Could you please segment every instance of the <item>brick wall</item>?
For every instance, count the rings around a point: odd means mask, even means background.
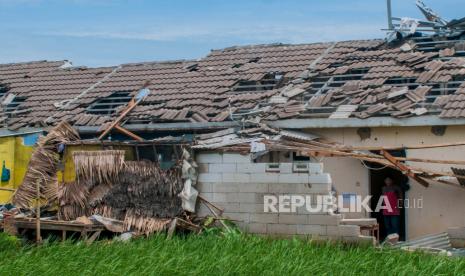
[[[321,195],[329,194],[331,190],[331,178],[329,174],[323,172],[322,163],[299,163],[298,167],[292,163],[281,163],[277,164],[263,163],[253,163],[248,155],[242,155],[235,153],[202,153],[196,154],[196,160],[199,166],[199,173],[197,187],[201,195],[214,204],[224,208],[224,216],[236,222],[246,232],[261,234],[280,235],[297,235],[336,239],[342,239],[350,241],[357,241],[361,239],[370,240],[372,239],[360,236],[360,226],[346,225],[340,225],[341,215],[333,214],[328,212],[312,213],[308,212],[305,207],[298,208],[297,212],[279,213],[264,212],[264,195],[298,195],[315,197]],[[198,203],[197,210],[198,215],[203,216],[211,215],[210,211],[203,203]]]

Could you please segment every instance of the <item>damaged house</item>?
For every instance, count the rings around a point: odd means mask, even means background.
[[[40,190],[41,197],[52,200],[59,196],[60,220],[73,220],[82,216],[97,215],[123,221],[125,230],[137,229],[144,233],[166,228],[171,219],[187,211],[201,217],[211,215],[213,205],[219,208],[223,217],[233,220],[245,231],[262,234],[311,236],[332,239],[371,240],[370,235],[385,235],[380,212],[331,212],[309,213],[304,208],[288,213],[270,213],[264,211],[264,197],[268,195],[340,195],[348,205],[357,196],[373,195],[372,204],[381,197],[384,178],[389,177],[404,188],[400,235],[403,240],[446,231],[452,227],[465,227],[465,139],[465,30],[459,22],[451,22],[429,35],[424,35],[421,28],[437,29],[435,23],[419,21],[418,30],[405,34],[400,21],[391,30],[397,37],[391,40],[363,40],[292,45],[280,44],[241,46],[215,50],[199,60],[138,63],[99,68],[74,67],[67,61],[44,61],[0,65],[0,159],[10,176],[2,179],[0,201],[26,207],[33,203],[35,178],[28,177],[34,156],[33,145],[42,141],[39,137],[63,122],[73,128],[64,140],[55,141],[52,148],[62,147],[48,179],[51,185]],[[188,160],[195,172],[186,177],[182,161]]]

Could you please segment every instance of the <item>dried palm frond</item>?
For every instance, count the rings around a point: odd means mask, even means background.
[[[131,192],[135,194],[141,194],[147,192],[147,189],[155,189],[160,195],[172,197],[178,194],[182,190],[183,184],[181,172],[178,167],[173,168],[169,170],[162,170],[157,163],[145,161],[127,161],[122,175],[120,181],[130,183],[132,182],[132,186]]]
[[[149,235],[150,234],[161,231],[166,229],[167,225],[171,222],[171,219],[163,219],[150,217],[146,217],[141,215],[138,215],[135,211],[131,209],[131,210],[127,211],[124,220],[124,228],[128,231],[135,231],[141,234]]]
[[[74,220],[79,217],[84,216],[89,216],[90,214],[89,210],[81,208],[80,206],[76,205],[66,205],[64,206],[60,206],[60,209],[58,213],[58,219],[67,221]]]
[[[44,137],[39,138],[39,140],[32,155],[23,181],[13,196],[13,203],[17,206],[23,208],[28,208],[32,207],[33,203],[37,198],[37,185],[39,185],[39,195],[40,199],[50,203],[57,199],[57,178],[56,180],[57,167],[59,162],[58,145],[68,142],[79,140],[79,135],[67,122],[62,122],[54,128]]]
[[[95,207],[92,213],[93,214],[98,214],[104,217],[113,218],[119,219],[121,216],[119,216],[116,214],[115,213],[111,207],[103,205],[98,205],[100,206]]]
[[[79,151],[73,152],[73,159],[75,166],[77,182],[91,184],[110,184],[115,180],[122,169],[124,165],[124,158],[125,150],[105,150],[103,151]]]
[[[168,170],[161,169],[157,163],[145,161],[129,161],[121,172],[119,177],[108,194],[103,199],[103,203],[116,209],[121,209],[123,205],[132,208],[136,208],[140,214],[147,216],[161,218],[171,218],[177,216],[182,212],[181,199],[177,196],[183,188],[183,180],[181,177],[181,170],[179,166],[174,167]]]
[[[53,182],[55,183],[50,183],[50,185],[45,186],[43,190],[43,196],[48,199],[49,202],[56,202],[58,198],[58,192],[59,188],[58,181]]]
[[[59,186],[58,199],[59,197],[59,205],[61,206],[74,204],[79,206],[82,208],[87,208],[87,200],[89,192],[87,187],[76,182],[72,182],[70,183],[66,183]]]
[[[94,207],[101,203],[103,199],[110,191],[112,187],[111,185],[102,184],[94,187],[92,189],[89,194],[88,199],[88,205],[92,207]]]
[[[97,214],[107,218],[111,218],[123,221],[126,230],[135,231],[141,234],[148,234],[165,229],[171,219],[182,213],[181,199],[177,196],[183,188],[182,172],[180,163],[168,170],[161,169],[158,163],[146,161],[124,161],[124,151],[111,151],[74,152],[73,157],[76,167],[77,181],[59,193],[60,202],[66,202],[61,207],[60,213],[62,219],[73,219],[83,214]]]
[[[59,219],[66,220],[72,220],[85,214],[90,212],[87,202],[87,199],[89,192],[87,187],[76,182],[67,183],[60,185],[58,189],[59,209],[58,215]]]

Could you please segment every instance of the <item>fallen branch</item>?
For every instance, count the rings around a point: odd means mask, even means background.
[[[229,226],[226,223],[225,224],[223,220],[219,220],[220,217],[204,200],[203,202],[208,209],[209,209],[216,219],[218,219],[223,226],[224,227],[229,231],[230,230]]]
[[[204,202],[205,204],[209,204],[210,205],[219,211],[220,211],[220,216],[224,211],[225,210],[217,206],[210,202],[202,196],[200,195],[198,195],[198,198]]]

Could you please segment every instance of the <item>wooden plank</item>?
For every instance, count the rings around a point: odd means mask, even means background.
[[[174,235],[178,221],[177,218],[174,218],[171,222],[169,227],[168,229],[167,236],[168,238],[172,238],[173,234]]]
[[[445,160],[427,159],[418,158],[404,157],[394,157],[398,160],[403,161],[417,162],[422,163],[428,163],[447,164],[452,164],[465,165],[465,161],[457,160]]]
[[[412,171],[410,168],[398,160],[388,152],[386,150],[382,150],[381,153],[384,157],[394,165],[399,168],[399,170],[406,174],[408,176],[416,181],[425,187],[429,187],[429,183],[414,173]]]
[[[114,128],[120,132],[128,136],[137,141],[144,141],[144,139],[143,138],[128,130],[119,125],[115,125]]]
[[[92,231],[103,230],[105,229],[103,225],[87,225],[83,224],[61,223],[56,223],[56,221],[51,221],[41,220],[40,228],[44,230],[69,231],[80,232],[84,230],[88,231]],[[35,229],[36,227],[35,221],[31,220],[25,220],[13,219],[14,225],[18,228],[22,228]]]
[[[403,161],[417,162],[426,163],[450,164],[456,164],[465,165],[465,160],[447,160],[425,159],[419,158],[403,157],[393,157],[398,160]],[[331,149],[332,150],[344,152],[346,149],[343,148],[336,145],[325,144],[321,143],[316,143],[314,144],[320,146],[319,147]],[[313,146],[313,145],[305,143],[299,142],[292,142],[292,144],[295,144],[304,147]],[[379,156],[379,158],[384,158],[381,156]],[[311,143],[313,144],[313,140]],[[377,155],[372,155],[375,156]]]
[[[87,244],[92,244],[100,235],[102,231],[95,231],[86,241]]]
[[[134,98],[128,103],[127,107],[113,123],[105,130],[103,132],[99,137],[98,140],[102,140],[111,130],[123,120],[125,116],[133,110],[137,105],[135,98]]]
[[[376,146],[369,146],[349,147],[345,147],[345,149],[350,150],[392,150],[413,149],[424,149],[435,148],[450,147],[461,146],[465,146],[465,142],[453,142],[451,143],[443,143],[427,145],[417,145],[395,146],[386,146],[382,147]]]
[[[356,152],[342,151],[340,147],[332,148],[320,147],[316,147],[308,145],[305,145],[305,143],[299,143],[293,142],[290,144],[295,144],[299,146],[292,146],[277,144],[273,142],[267,141],[263,141],[267,146],[269,150],[294,151],[299,151],[307,155],[314,157],[348,157],[375,163],[381,164],[387,166],[398,169],[398,167],[394,165],[383,156],[375,154],[365,154]],[[465,179],[465,176],[456,175],[452,173],[442,172],[436,172],[425,170],[427,169],[410,167],[411,171],[416,171],[423,172],[437,176],[448,176]],[[432,163],[430,159],[408,158],[397,157],[391,156],[397,161],[410,161],[414,162],[420,160],[426,163]],[[461,163],[463,161],[437,160],[432,160],[436,163],[446,164],[451,163],[456,164],[455,162]]]

